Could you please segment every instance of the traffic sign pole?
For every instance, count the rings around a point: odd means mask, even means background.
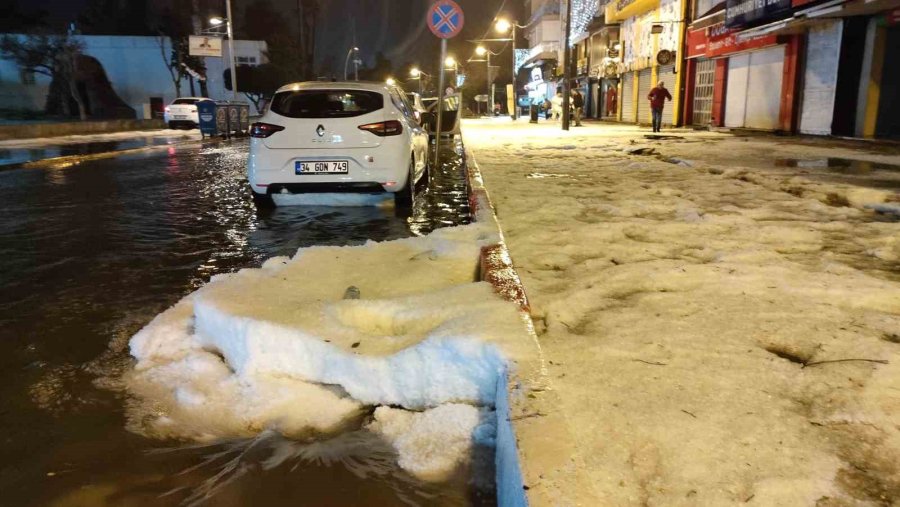
[[[445,63],[447,56],[447,39],[454,37],[460,33],[464,24],[464,13],[458,4],[453,0],[438,0],[433,3],[426,16],[426,24],[435,36],[441,39],[441,54],[439,62],[440,67],[436,118],[437,122],[435,129],[435,149],[434,168],[440,168],[440,155],[442,116],[444,101],[444,93]],[[458,109],[457,114],[461,114],[461,109]]]
[[[441,48],[440,67],[438,93],[438,101],[436,106],[437,110],[437,124],[435,130],[435,163],[434,168],[440,170],[440,151],[441,139],[442,115],[444,96],[444,88],[445,64],[447,48],[447,38],[441,38]]]

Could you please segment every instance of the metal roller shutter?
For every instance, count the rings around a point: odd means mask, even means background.
[[[713,100],[714,86],[715,64],[715,60],[700,59],[697,63],[697,69],[694,86],[694,93],[693,114],[692,123],[696,126],[708,126],[711,122],[712,104]]]
[[[675,88],[677,83],[674,65],[669,65],[667,66],[660,66],[658,70],[658,81],[664,82],[666,87],[673,96],[675,95]],[[674,109],[675,111],[674,102],[667,102],[663,110],[662,124],[668,126],[673,125]]]
[[[648,68],[640,71],[638,77],[638,119],[638,124],[650,124],[652,120],[650,105],[647,96],[652,88],[651,82],[652,70]]]
[[[633,85],[634,87],[634,73],[628,72],[623,74],[622,85],[622,96],[620,101],[621,105],[622,116],[621,119],[625,122],[633,122],[634,114]]]

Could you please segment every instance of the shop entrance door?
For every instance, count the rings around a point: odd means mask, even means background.
[[[639,89],[638,90],[638,102],[637,106],[638,112],[638,124],[650,124],[652,120],[650,104],[647,96],[653,87],[651,83],[652,73],[652,69],[648,68],[640,71],[638,78]]]
[[[784,56],[784,46],[774,46],[774,47],[754,52],[736,55],[729,58],[728,80],[726,98],[725,127],[746,128],[768,130],[778,129],[781,100],[781,92]]]
[[[694,86],[694,94],[692,124],[696,126],[707,126],[711,123],[712,117],[712,109],[714,85],[715,65],[715,60],[702,59],[697,61],[697,67]]]
[[[621,91],[621,108],[622,112],[621,121],[631,123],[635,121],[634,113],[634,101],[633,97],[635,80],[634,79],[634,72],[628,72],[623,75]]]

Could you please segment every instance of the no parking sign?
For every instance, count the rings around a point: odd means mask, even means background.
[[[442,39],[447,39],[452,38],[459,34],[463,27],[464,23],[464,13],[460,6],[452,0],[439,0],[433,4],[427,15],[427,23],[430,30],[438,37]]]

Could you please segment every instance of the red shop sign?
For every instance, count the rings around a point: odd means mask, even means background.
[[[766,35],[745,39],[739,42],[737,39],[737,32],[724,27],[724,23],[710,26],[708,34],[709,39],[706,48],[706,57],[712,58],[777,44],[777,35]]]
[[[687,41],[687,59],[705,56],[708,44],[708,40],[706,28],[688,30]]]

